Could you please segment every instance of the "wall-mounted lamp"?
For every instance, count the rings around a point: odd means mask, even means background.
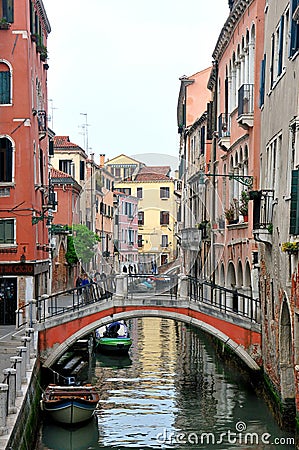
[[[234,180],[248,187],[248,188],[252,188],[253,184],[253,176],[240,175],[230,174],[215,174],[205,173],[201,172],[199,178],[199,184],[204,186],[205,182],[205,178],[203,177],[228,177],[231,181],[232,179]]]

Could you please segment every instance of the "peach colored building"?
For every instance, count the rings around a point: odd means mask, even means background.
[[[205,247],[210,248],[210,241],[201,242],[202,235],[198,227],[199,223],[210,218],[209,212],[205,206],[206,200],[203,189],[200,185],[203,174],[207,172],[210,159],[211,135],[207,127],[208,113],[211,103],[211,94],[207,86],[212,68],[210,67],[188,77],[186,76],[180,78],[181,84],[178,100],[177,113],[178,131],[180,135],[179,164],[179,175],[180,183],[176,182],[178,188],[175,191],[179,205],[177,221],[177,234],[179,238],[179,254],[182,273],[188,274],[197,278],[201,276]]]
[[[42,0],[19,0],[13,9],[8,8],[5,27],[1,23],[0,32],[0,188],[0,292],[1,298],[0,323],[5,324],[15,323],[15,310],[29,300],[49,291],[49,245],[47,224],[49,204],[48,171],[48,152],[49,148],[47,120],[47,44],[47,37],[51,30]]]
[[[252,233],[253,223],[252,204],[249,200],[249,191],[258,186],[259,176],[260,133],[260,112],[258,94],[260,78],[259,69],[263,54],[264,24],[264,12],[265,2],[260,0],[239,2],[237,6],[232,4],[230,14],[221,31],[213,53],[214,67],[208,84],[213,93],[214,111],[211,122],[214,131],[212,156],[209,168],[209,191],[211,210],[211,223],[213,231],[211,235],[211,265],[205,276],[219,285],[258,298],[258,273],[252,262],[257,246]],[[237,312],[242,306],[236,301],[232,308]]]

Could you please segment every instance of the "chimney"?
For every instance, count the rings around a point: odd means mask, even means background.
[[[99,163],[100,167],[104,167],[105,159],[105,154],[101,154],[99,155],[100,157],[100,165]]]

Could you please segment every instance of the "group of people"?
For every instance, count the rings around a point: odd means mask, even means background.
[[[77,289],[79,287],[85,286],[91,283],[90,282],[90,281],[87,274],[85,272],[83,275],[79,275],[76,280],[76,285]]]

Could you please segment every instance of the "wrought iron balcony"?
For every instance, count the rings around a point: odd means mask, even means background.
[[[197,228],[183,228],[181,232],[181,244],[182,248],[190,250],[198,251],[200,249],[201,245],[201,231]]]
[[[242,128],[247,129],[253,127],[254,111],[254,84],[243,84],[240,88],[238,92],[238,116],[237,121]]]
[[[274,190],[268,190],[264,190],[256,191],[250,191],[250,197],[253,201],[253,232],[255,240],[267,243],[272,244],[273,218],[273,208]]]
[[[39,134],[39,138],[40,140],[44,138],[46,134],[47,128],[47,118],[46,111],[42,110],[39,110],[37,113],[38,125]]]
[[[226,113],[223,113],[219,115],[218,120],[218,143],[220,147],[224,150],[227,150],[230,146],[230,132],[231,124],[230,115]]]

